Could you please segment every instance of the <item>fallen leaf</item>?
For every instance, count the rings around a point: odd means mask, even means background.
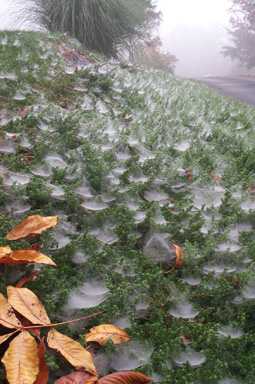
[[[136,372],[132,372],[126,371],[128,372],[117,372],[104,377],[100,379],[99,378],[98,384],[141,384],[154,383],[151,379],[144,375],[140,373]]]
[[[12,252],[11,248],[8,246],[4,247],[0,247],[0,258],[3,257],[4,257]]]
[[[68,40],[66,36],[61,36],[60,39],[64,41],[67,41]]]
[[[30,248],[31,250],[38,251],[43,248],[43,244],[40,246],[36,244],[32,244]]]
[[[50,320],[47,315],[46,311],[38,298],[33,292],[26,288],[17,288],[10,286],[7,287],[8,300],[14,309],[28,319],[31,323],[35,324],[39,324],[46,325],[51,324]]]
[[[25,285],[36,279],[36,275],[38,274],[38,271],[34,271],[33,273],[26,277],[24,277],[20,280],[19,281],[16,285],[16,288],[21,288]]]
[[[184,169],[188,179],[190,179],[191,183],[193,182],[193,177],[191,173],[190,174],[190,170],[189,172],[186,168],[183,167],[183,169]]]
[[[0,257],[0,264],[20,264],[37,263],[51,265],[56,266],[52,259],[47,256],[43,254],[30,249],[23,249],[25,250],[20,250],[11,252],[9,255]]]
[[[39,359],[37,353],[37,346],[36,342],[32,336],[27,331],[23,331],[11,341],[9,347],[1,360],[5,366],[7,379],[10,384],[34,384],[36,378],[39,371]]]
[[[13,328],[21,327],[21,323],[20,322],[17,318],[14,312],[14,310],[13,308],[5,297],[0,293],[0,324],[4,326],[5,327],[12,329]]]
[[[15,135],[11,137],[13,141],[17,141],[17,135]]]
[[[46,361],[45,357],[46,347],[44,342],[44,338],[43,338],[40,343],[37,349],[37,351],[39,359],[39,372],[35,382],[32,384],[47,384],[48,382],[49,376],[49,372]]]
[[[214,178],[217,184],[218,183],[219,183],[222,178],[222,177],[219,176],[215,174],[214,177]]]
[[[90,333],[86,334],[85,338],[86,342],[88,342],[92,341],[97,342],[101,345],[105,346],[109,337],[113,342],[114,344],[118,344],[126,342],[132,338],[125,332],[125,331],[118,327],[114,325],[106,324],[104,324],[90,329]]]
[[[24,117],[26,113],[30,107],[31,106],[28,106],[24,108],[20,113],[20,117]]]
[[[98,377],[90,374],[87,372],[76,371],[66,376],[64,376],[55,381],[54,384],[85,384],[89,382],[90,384],[95,383],[98,381]]]
[[[92,360],[91,354],[84,349],[79,343],[64,335],[60,333],[53,328],[52,328],[47,337],[47,342],[50,348],[52,348],[60,352],[77,370],[86,371],[92,374],[97,376],[97,372]]]
[[[124,118],[126,120],[130,120],[133,116],[134,115],[130,115],[126,114]]]
[[[9,340],[7,339],[13,335],[18,332],[17,330],[11,333],[0,336],[0,344],[4,343],[6,340]]]
[[[183,253],[182,249],[178,246],[174,244],[172,244],[175,249],[176,256],[176,260],[175,264],[173,268],[176,269],[180,268],[183,263],[184,254]],[[172,270],[172,269],[166,272],[164,273],[166,274],[170,273]]]
[[[35,94],[39,94],[40,93],[37,89],[31,88],[31,91]]]
[[[184,345],[192,343],[192,341],[187,338],[183,333],[182,335],[182,344],[184,344]]]
[[[33,215],[31,216],[30,216],[26,219],[18,226],[8,233],[6,237],[9,240],[15,240],[41,234],[42,232],[43,231],[47,229],[52,228],[57,224],[58,214],[57,216],[53,216],[45,217],[38,215]]]

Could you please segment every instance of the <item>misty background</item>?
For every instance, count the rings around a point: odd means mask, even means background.
[[[209,75],[218,76],[222,76],[251,73],[247,68],[239,66],[228,58],[225,58],[221,53],[223,47],[231,44],[230,36],[227,31],[230,16],[228,10],[230,4],[228,0],[157,0],[157,9],[162,11],[163,17],[159,32],[163,45],[163,50],[176,56],[178,60],[175,70],[175,74],[184,77],[201,77]],[[19,9],[15,8],[11,0],[0,0],[0,29],[40,29],[40,27],[29,20],[29,15],[27,9],[29,4],[29,0],[24,0]],[[21,25],[21,12],[28,17],[27,21]]]

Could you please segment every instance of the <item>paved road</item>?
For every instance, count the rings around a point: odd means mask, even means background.
[[[193,79],[203,83],[209,87],[215,89],[219,92],[234,99],[238,100],[244,103],[247,103],[255,105],[255,78],[241,77],[204,77],[200,78]]]

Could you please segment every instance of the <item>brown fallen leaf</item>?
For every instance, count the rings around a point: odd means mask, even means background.
[[[21,327],[21,323],[20,322],[17,318],[14,312],[14,310],[13,308],[6,298],[0,293],[0,324],[4,326],[5,327],[12,329],[13,328],[17,328]]]
[[[86,371],[90,373],[95,376],[97,376],[97,372],[92,360],[91,354],[84,349],[79,343],[64,335],[60,333],[53,328],[52,328],[47,337],[47,342],[50,348],[52,348],[60,352],[77,370]]]
[[[88,342],[92,341],[97,342],[101,345],[105,346],[109,337],[113,342],[114,344],[118,344],[126,342],[132,338],[125,332],[125,331],[118,327],[114,325],[107,324],[103,324],[101,325],[100,325],[90,329],[90,333],[86,334],[85,337],[86,342]]]
[[[175,264],[173,268],[176,269],[180,268],[183,263],[184,255],[182,250],[181,247],[178,246],[172,243],[172,244],[175,249],[176,256],[176,260]],[[164,273],[167,274],[171,272],[173,270],[171,269],[168,271]]]
[[[0,344],[4,343],[6,340],[9,340],[7,339],[19,331],[17,330],[11,333],[0,336]]]
[[[72,373],[66,376],[64,376],[55,381],[54,384],[85,384],[89,382],[90,383],[97,383],[98,379],[98,377],[92,375],[87,372],[75,371],[77,372],[72,372]]]
[[[124,118],[126,120],[130,120],[133,116],[134,115],[130,115],[126,114]]]
[[[25,250],[20,250],[11,252],[9,255],[1,257],[1,253],[0,256],[0,264],[22,264],[35,263],[51,265],[56,266],[52,259],[47,256],[43,254],[30,249],[23,249]]]
[[[26,113],[30,107],[31,106],[27,106],[20,112],[19,116],[20,114],[20,117],[24,117]]]
[[[151,379],[144,375],[140,373],[136,372],[132,372],[126,371],[128,372],[117,372],[104,377],[98,380],[98,384],[141,384],[154,383]]]
[[[16,285],[16,288],[21,288],[25,285],[36,279],[36,277],[38,273],[38,271],[34,271],[33,273],[26,277],[24,277],[21,279],[19,281]]]
[[[46,311],[38,298],[33,292],[26,288],[16,288],[8,285],[7,290],[8,297],[8,301],[14,309],[27,319],[33,324],[49,325],[51,322],[47,315]]]
[[[185,168],[183,166],[183,170],[184,169],[188,179],[190,179],[191,183],[193,182],[193,177],[190,171],[189,171]]]
[[[47,384],[48,382],[49,376],[49,372],[45,357],[46,347],[44,342],[44,338],[43,338],[40,343],[37,349],[37,351],[39,359],[39,372],[35,382],[32,384]]]
[[[10,384],[34,384],[34,383],[39,372],[39,359],[37,353],[37,345],[35,339],[27,331],[23,331],[11,341],[9,347],[1,360],[5,366],[7,379]]]
[[[8,246],[4,247],[0,247],[0,258],[10,254],[12,251],[10,247]]]
[[[52,228],[57,224],[58,214],[57,216],[53,216],[45,217],[38,215],[33,215],[31,216],[30,216],[26,219],[18,226],[8,233],[6,237],[9,240],[15,240],[41,234],[42,232],[43,231],[47,229]]]
[[[186,335],[182,334],[182,344],[184,344],[184,345],[192,343],[192,341],[187,338]]]
[[[35,94],[39,94],[41,92],[37,90],[38,89],[32,88],[31,87],[31,91]]]

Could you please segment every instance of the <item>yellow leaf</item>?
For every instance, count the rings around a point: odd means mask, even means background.
[[[144,375],[140,373],[136,372],[131,372],[127,371],[125,372],[117,372],[104,377],[100,379],[99,378],[98,384],[146,384],[154,382],[151,379]]]
[[[45,217],[38,215],[32,215],[34,216],[30,216],[26,219],[18,226],[10,232],[7,234],[6,238],[9,240],[17,240],[17,239],[29,237],[35,235],[41,234],[42,232],[43,231],[47,229],[52,228],[57,224],[58,214],[57,216],[53,216]]]
[[[4,327],[11,328],[21,327],[21,323],[20,322],[15,315],[12,307],[5,297],[1,294],[0,295],[0,324],[4,326]]]
[[[1,258],[1,254],[0,257],[0,264],[22,264],[35,263],[39,263],[51,265],[56,266],[52,259],[45,255],[36,251],[29,249],[25,249],[21,250],[11,252],[9,255],[6,255]]]
[[[84,349],[79,343],[64,335],[60,333],[53,328],[48,334],[47,341],[50,348],[52,348],[60,352],[77,370],[86,371],[92,374],[97,376],[97,372],[92,360],[91,354]]]
[[[43,306],[37,296],[33,292],[26,288],[19,288],[8,286],[7,288],[8,300],[11,305],[17,311],[34,324],[41,324],[46,325],[51,323],[45,310]]]
[[[85,338],[86,342],[94,341],[99,343],[101,345],[105,346],[108,338],[109,339],[110,338],[113,342],[114,344],[118,344],[126,342],[132,338],[125,332],[125,331],[118,327],[114,325],[106,324],[104,324],[90,329],[90,333],[86,334]]]
[[[2,361],[5,366],[7,379],[10,384],[32,384],[35,382],[37,375],[39,371],[39,359],[37,353],[37,346],[36,342],[32,336],[26,331],[22,331],[19,335],[12,340],[9,346],[2,359]]]
[[[18,332],[17,330],[11,333],[7,334],[6,334],[2,336],[0,336],[0,344],[4,343],[7,339],[8,340],[9,337]]]
[[[4,247],[0,247],[0,260],[3,256],[4,257],[12,252],[11,248],[8,246]]]

